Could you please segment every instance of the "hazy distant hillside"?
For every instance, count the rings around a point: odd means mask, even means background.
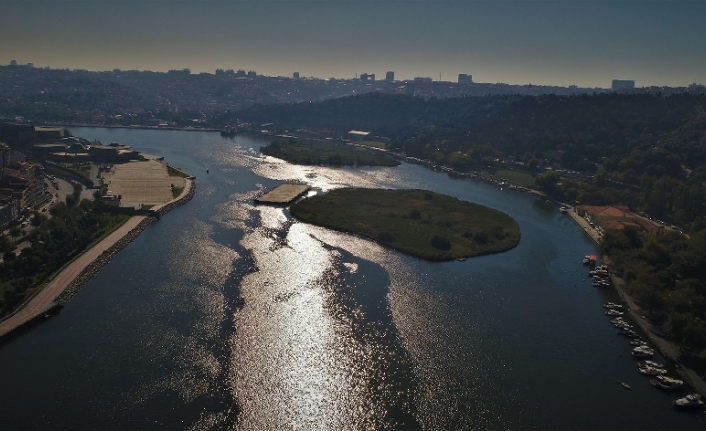
[[[650,95],[626,95],[610,94],[590,96],[497,96],[433,99],[373,93],[314,103],[256,106],[238,113],[240,119],[255,122],[274,122],[276,127],[283,129],[310,128],[327,128],[342,134],[351,129],[361,129],[390,137],[409,153],[423,156],[425,152],[419,145],[425,146],[438,138],[446,143],[434,142],[434,149],[464,151],[476,145],[489,145],[504,152],[517,153],[557,150],[570,153],[567,158],[570,165],[572,159],[594,163],[602,158],[625,153],[639,144],[684,144],[680,136],[690,129],[688,139],[697,139],[696,146],[681,147],[679,151],[685,165],[693,168],[706,162],[702,131],[706,97],[685,94],[666,97]]]

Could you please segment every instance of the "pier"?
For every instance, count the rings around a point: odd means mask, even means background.
[[[297,184],[284,184],[277,187],[271,191],[260,197],[255,199],[257,203],[286,205],[292,202],[307,192],[311,187],[307,185]]]

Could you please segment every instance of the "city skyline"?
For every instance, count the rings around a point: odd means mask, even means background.
[[[702,55],[706,33],[698,18],[706,15],[706,2],[696,1],[498,1],[395,1],[373,2],[362,0],[285,1],[226,1],[158,0],[143,2],[106,0],[49,2],[12,0],[5,3],[0,21],[0,64],[31,63],[38,67],[96,70],[164,70],[189,68],[193,73],[213,73],[217,68],[253,70],[262,75],[291,77],[295,70],[303,77],[349,79],[366,72],[382,78],[386,71],[394,71],[397,81],[429,76],[435,80],[455,82],[459,74],[472,74],[474,82],[610,88],[612,79],[636,80],[636,86],[682,86],[706,81],[706,60]]]

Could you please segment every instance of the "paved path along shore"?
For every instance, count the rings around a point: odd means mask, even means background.
[[[0,340],[6,335],[38,317],[57,304],[64,304],[89,280],[116,254],[139,235],[155,218],[141,215],[132,217],[121,226],[72,262],[64,269],[21,310],[0,323]],[[156,213],[163,214],[191,199],[195,192],[195,183],[191,180],[187,180],[180,196],[168,203],[152,208]]]
[[[9,318],[0,323],[0,337],[38,316],[54,305],[55,298],[91,263],[101,254],[112,246],[126,235],[140,223],[146,216],[134,216],[104,239],[75,260],[58,275],[37,295],[21,310]]]

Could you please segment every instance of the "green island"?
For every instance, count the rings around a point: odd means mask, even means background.
[[[356,189],[344,188],[302,200],[290,207],[291,214],[301,221],[333,229],[361,235],[404,253],[427,260],[440,261],[459,259],[479,255],[503,252],[516,246],[520,239],[520,230],[515,220],[500,211],[445,195],[423,190]]]
[[[337,142],[319,142],[290,139],[272,141],[271,144],[260,149],[263,154],[282,159],[294,164],[311,165],[352,166],[398,166],[400,162],[376,151]]]

